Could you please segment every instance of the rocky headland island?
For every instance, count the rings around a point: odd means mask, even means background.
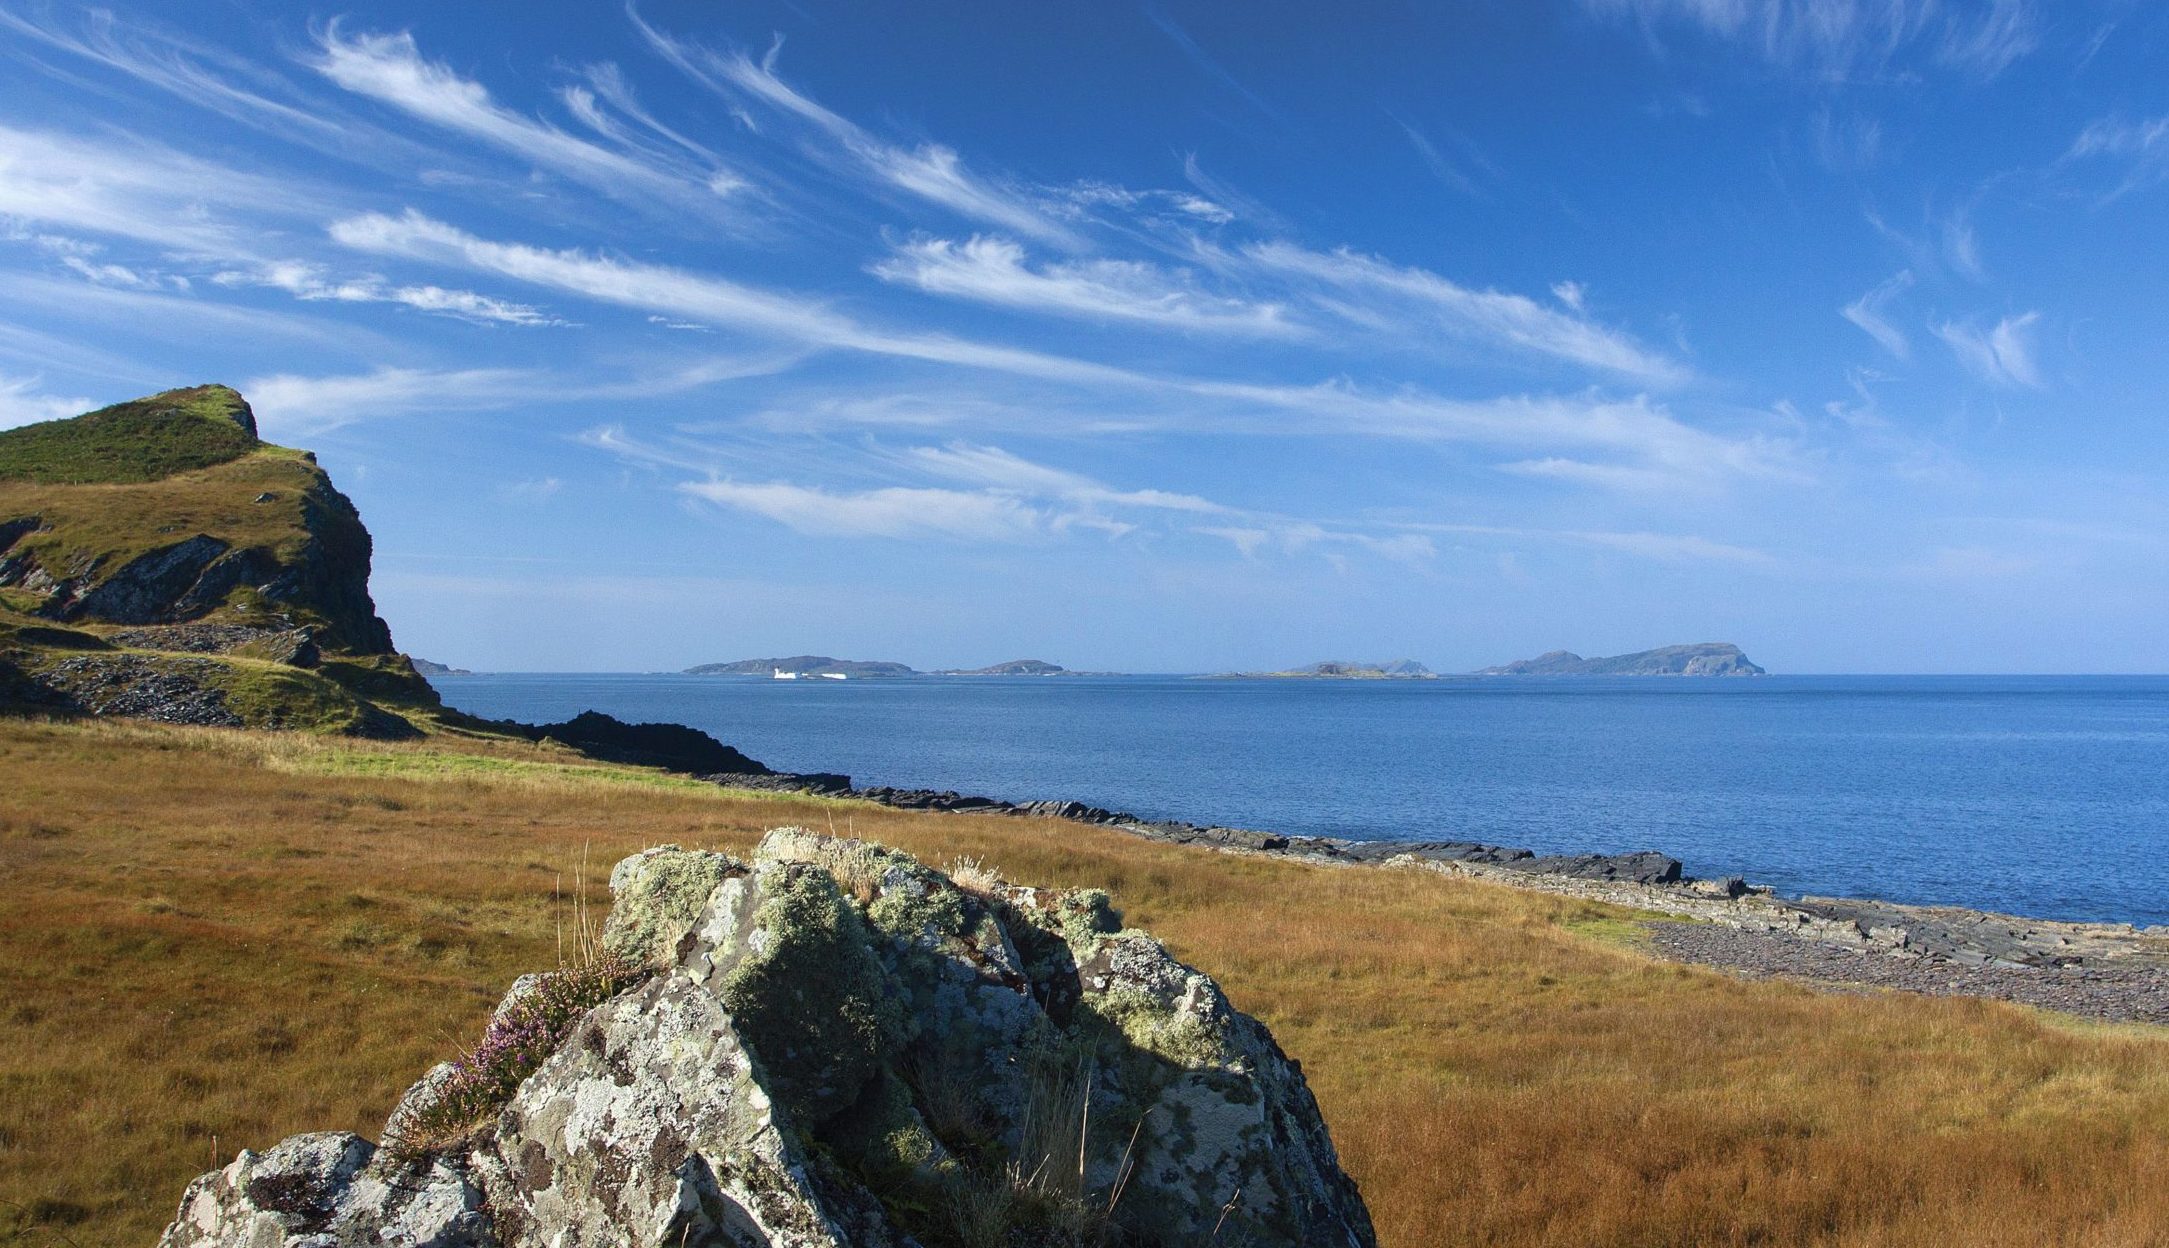
[[[1568,651],[1552,651],[1534,658],[1481,669],[1475,675],[1486,676],[1563,675],[1582,676],[1661,676],[1728,677],[1766,675],[1765,670],[1748,659],[1737,645],[1713,642],[1669,646],[1611,657],[1586,658]]]

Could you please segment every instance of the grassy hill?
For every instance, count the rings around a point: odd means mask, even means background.
[[[0,720],[0,1128],[0,1244],[150,1243],[192,1175],[296,1131],[345,1127],[373,1134],[408,1082],[474,1036],[515,975],[555,964],[574,894],[601,908],[608,868],[620,855],[662,842],[744,851],[764,828],[793,822],[882,840],[937,863],[975,856],[1015,881],[1108,887],[1128,918],[1219,979],[1238,1007],[1262,1017],[1304,1069],[1387,1245],[1839,1245],[1875,1248],[2169,1243],[2169,1034],[2157,1028],[2087,1026],[1996,1002],[1820,992],[1667,964],[1641,952],[1636,915],[1602,906],[1425,872],[1320,867],[1171,846],[1066,822],[909,814],[861,804],[731,792],[650,771],[594,764],[565,751],[438,737],[410,744],[104,721]]]
[[[237,459],[260,446],[252,411],[238,393],[224,386],[207,385],[171,391],[107,407],[75,418],[40,423],[0,433],[0,480],[69,485],[143,483]]]
[[[71,418],[0,433],[0,701],[188,722],[398,735],[440,711],[435,694],[395,649],[367,591],[371,541],[355,509],[308,453],[262,443],[246,400],[225,386],[202,386],[163,393]]]

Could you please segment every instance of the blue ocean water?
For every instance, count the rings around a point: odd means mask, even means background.
[[[2169,923],[2169,677],[1770,677],[1740,680],[1529,678],[1367,682],[1114,677],[779,681],[674,675],[495,674],[437,679],[448,703],[479,715],[549,722],[592,707],[625,719],[689,723],[779,770],[848,772],[856,783],[947,789],[1013,799],[1068,798],[1149,817],[1362,839],[1469,839],[1562,853],[1661,849],[1701,877],[1740,874],[1783,891],[1957,905],[2042,917]]]

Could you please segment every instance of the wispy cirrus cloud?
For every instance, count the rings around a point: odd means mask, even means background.
[[[746,184],[742,176],[714,165],[704,168],[659,154],[652,148],[603,146],[496,103],[485,86],[423,57],[411,33],[345,35],[335,23],[319,35],[319,53],[310,64],[325,77],[350,92],[371,98],[433,125],[475,139],[625,202],[647,207],[657,198],[713,216],[725,213],[723,198]]]
[[[1657,385],[1680,385],[1693,376],[1685,366],[1623,333],[1590,320],[1581,309],[1579,287],[1574,304],[1561,308],[1547,306],[1523,295],[1470,288],[1422,268],[1400,265],[1347,249],[1321,253],[1283,240],[1253,244],[1238,251],[1239,263],[1252,271],[1370,300],[1356,303],[1345,297],[1320,306],[1374,327],[1405,326],[1412,315],[1441,333],[1496,344]]]
[[[1600,17],[1629,20],[1651,35],[1670,27],[1686,27],[1758,50],[1770,62],[1815,78],[1832,81],[1894,76],[1914,64],[1930,64],[1990,79],[2038,47],[2042,23],[2033,0],[1987,0],[1982,4],[1954,7],[1935,0],[1598,0],[1583,0],[1584,8]]]
[[[1189,330],[1276,337],[1319,336],[1327,323],[1393,336],[1438,334],[1498,346],[1652,384],[1677,385],[1692,377],[1684,366],[1587,316],[1582,287],[1569,282],[1553,287],[1560,306],[1548,306],[1523,295],[1469,288],[1421,268],[1398,266],[1347,250],[1320,253],[1280,240],[1230,250],[1194,241],[1195,252],[1214,273],[1252,287],[1271,287],[1273,295],[1208,290],[1195,271],[1136,261],[1098,260],[1033,264],[1019,243],[976,235],[963,242],[923,237],[898,245],[893,254],[871,267],[875,275],[936,294],[1059,315],[1160,325]]]
[[[1462,400],[1409,389],[1380,394],[1344,384],[1281,386],[1240,383],[1192,383],[1193,393],[1278,410],[1304,432],[1464,444],[1510,454],[1536,455],[1497,465],[1513,473],[1629,490],[1708,489],[1743,480],[1800,484],[1813,479],[1792,441],[1761,432],[1725,435],[1698,428],[1647,397],[1620,399],[1596,395],[1526,395]]]
[[[815,130],[835,146],[817,155],[838,157],[827,162],[967,217],[1075,251],[1084,247],[1080,237],[1027,193],[969,170],[955,149],[932,141],[911,147],[883,140],[849,119],[821,105],[786,83],[774,69],[782,44],[780,38],[759,63],[739,51],[721,53],[661,31],[633,12],[632,19],[653,50],[698,83],[730,99],[752,101]]]
[[[1281,305],[1211,294],[1199,288],[1193,274],[1136,261],[1096,260],[1031,265],[1022,246],[1002,238],[975,236],[962,242],[927,237],[900,244],[892,255],[871,267],[876,276],[932,293],[1010,307],[1090,319],[1136,322],[1195,331],[1265,336],[1291,336],[1301,331],[1287,319]]]
[[[1439,523],[1409,523],[1400,527],[1432,534],[1558,543],[1617,551],[1661,563],[1674,564],[1722,563],[1770,569],[1780,561],[1768,551],[1696,535],[1630,530],[1557,529],[1532,527]]]
[[[128,238],[193,256],[246,257],[254,251],[258,221],[319,217],[328,210],[329,198],[305,182],[245,172],[188,156],[162,145],[91,138],[83,135],[15,128],[0,122],[0,215],[71,231]]]
[[[1145,11],[1148,18],[1176,47],[1184,57],[1213,80],[1266,116],[1277,122],[1285,122],[1281,114],[1198,44],[1185,28],[1159,8],[1148,5]]]
[[[1616,488],[1652,489],[1687,483],[1706,486],[1741,477],[1799,480],[1805,477],[1786,443],[1763,435],[1725,436],[1697,429],[1646,398],[1527,396],[1464,400],[1432,395],[1410,387],[1379,393],[1339,382],[1308,386],[1145,373],[1047,353],[942,335],[899,333],[868,326],[814,301],[681,269],[480,238],[411,211],[399,218],[372,213],[335,222],[332,237],[357,250],[456,265],[643,312],[741,330],[806,347],[916,360],[1082,387],[1104,404],[1110,390],[1132,409],[1125,423],[1172,423],[1195,429],[1443,441],[1538,453],[1515,471]]]
[[[1267,548],[1286,554],[1357,547],[1396,560],[1417,561],[1436,553],[1428,534],[1328,523],[1231,507],[1187,493],[1115,486],[1088,475],[1025,458],[1000,447],[960,442],[873,453],[866,461],[840,469],[845,472],[900,471],[919,481],[862,488],[799,481],[745,479],[743,454],[686,442],[658,445],[611,426],[590,430],[582,439],[589,445],[643,466],[700,475],[673,488],[728,510],[761,518],[809,536],[1004,545],[1049,542],[1088,534],[1103,539],[1167,540],[1197,534],[1232,543],[1248,558]],[[947,484],[921,484],[928,477]]]
[[[1877,285],[1840,310],[1840,315],[1867,334],[1894,357],[1902,361],[1910,358],[1910,340],[1889,318],[1889,306],[1913,287],[1915,278],[1910,270],[1902,270]]]
[[[1041,541],[1080,531],[1122,538],[1140,527],[1120,515],[1125,511],[1212,513],[1223,510],[1206,500],[1159,491],[1118,489],[1081,474],[1029,461],[997,447],[957,443],[890,454],[877,452],[871,464],[976,487],[912,484],[853,489],[780,480],[748,481],[721,469],[738,456],[688,443],[660,447],[615,427],[601,427],[583,435],[589,445],[643,465],[706,475],[676,485],[681,492],[728,509],[758,516],[801,533],[818,537],[920,539],[999,544]]]
[[[45,47],[64,52],[163,91],[232,120],[266,129],[312,135],[321,141],[340,140],[350,145],[353,138],[342,121],[322,116],[296,101],[271,98],[284,83],[257,65],[213,46],[145,25],[125,22],[109,10],[89,9],[76,24],[63,24],[47,9],[38,20],[10,9],[0,9],[0,27]]]
[[[392,418],[426,412],[480,411],[509,406],[546,391],[546,382],[531,371],[501,368],[442,370],[382,367],[363,374],[319,376],[279,373],[249,379],[243,388],[266,431],[281,437],[318,434],[363,420]]]
[[[709,190],[727,194],[745,184],[718,153],[659,119],[639,101],[630,82],[616,64],[607,62],[585,67],[585,83],[566,86],[558,92],[569,113],[599,135],[628,150],[640,151],[659,164],[689,157],[711,172],[707,175]]]
[[[699,481],[680,484],[682,492],[717,505],[761,516],[798,532],[821,537],[908,539],[930,537],[977,543],[1014,543],[1032,540],[1045,534],[1051,521],[1047,514],[1015,497],[995,492],[916,487],[887,487],[850,493],[784,482]]]
[[[1240,525],[1197,526],[1192,532],[1229,542],[1245,559],[1256,559],[1269,551],[1293,556],[1316,551],[1335,564],[1345,564],[1338,551],[1351,546],[1400,563],[1419,564],[1436,557],[1436,545],[1428,534],[1403,532],[1386,534],[1330,527],[1308,521],[1268,519],[1262,522]]]
[[[2104,197],[2110,201],[2169,179],[2169,116],[2137,121],[2115,116],[2093,121],[2077,136],[2063,158],[2065,164],[2110,164],[2116,166],[2121,175]]]
[[[1061,380],[1131,385],[1146,384],[1146,379],[1125,370],[1036,351],[940,335],[887,332],[866,326],[817,302],[679,268],[621,260],[573,250],[550,249],[487,240],[410,210],[398,218],[374,213],[340,219],[329,228],[334,240],[356,250],[383,255],[397,255],[496,274],[605,303],[763,334],[815,346]]]
[[[16,428],[23,425],[73,416],[96,406],[90,399],[51,394],[44,391],[42,378],[36,376],[16,377],[0,374],[0,429]]]
[[[954,442],[945,446],[912,448],[904,458],[907,463],[930,474],[1027,494],[1059,498],[1078,503],[1211,514],[1230,510],[1196,495],[1151,489],[1125,490],[1114,488],[1087,476],[1026,460],[997,447]]]
[[[1986,329],[1968,323],[1944,322],[1934,327],[1934,331],[1950,348],[1961,364],[1979,379],[1997,387],[2043,388],[2044,382],[2036,356],[2033,332],[2041,317],[2037,311],[2004,318]]]
[[[282,290],[305,302],[389,303],[476,323],[522,326],[558,326],[566,323],[528,305],[511,302],[463,289],[449,289],[431,284],[398,285],[372,273],[345,279],[329,279],[321,266],[294,260],[267,263],[248,270],[230,269],[214,274],[210,280],[221,286],[259,286]]]
[[[795,365],[798,356],[782,353],[697,357],[659,366],[651,360],[629,375],[600,376],[544,369],[514,367],[447,369],[381,366],[365,372],[311,375],[284,372],[256,378],[243,386],[257,410],[273,425],[305,434],[334,429],[365,420],[389,419],[426,413],[498,410],[517,406],[639,401],[704,389],[721,383],[774,374]]]

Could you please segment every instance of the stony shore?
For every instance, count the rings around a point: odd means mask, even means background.
[[[1653,912],[1674,921],[1651,921],[1651,948],[1662,956],[1760,978],[1791,978],[1825,985],[1994,998],[2105,1021],[2169,1024],[2169,926],[2058,922],[1949,907],[1911,906],[1879,901],[1807,897],[1790,900],[1736,878],[1700,880],[1683,875],[1679,861],[1651,851],[1617,855],[1552,855],[1463,841],[1352,841],[1144,819],[1075,802],[1011,802],[944,791],[853,787],[846,775],[725,775],[705,777],[729,787],[855,798],[901,809],[1014,817],[1061,818],[1114,828],[1148,839],[1237,853],[1283,856],[1319,864],[1431,870]]]

